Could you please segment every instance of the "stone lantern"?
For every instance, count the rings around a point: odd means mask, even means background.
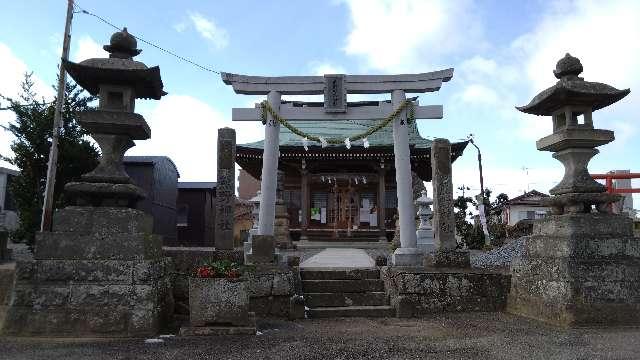
[[[252,211],[253,225],[251,230],[256,230],[258,229],[259,221],[259,212],[261,197],[261,192],[262,191],[258,190],[255,196],[248,201],[252,204]]]
[[[555,196],[545,200],[546,205],[550,206],[554,214],[591,212],[592,205],[595,205],[598,211],[607,212],[610,203],[617,201],[618,196],[605,193],[605,187],[591,178],[587,168],[589,160],[599,152],[596,147],[612,142],[614,138],[613,131],[594,128],[592,117],[593,112],[617,102],[629,94],[630,89],[620,90],[602,83],[589,82],[578,76],[583,70],[580,60],[567,53],[557,64],[554,74],[559,80],[555,85],[541,92],[532,99],[530,104],[516,108],[525,113],[552,117],[553,133],[537,141],[537,150],[553,152],[553,157],[561,162],[565,168],[565,173],[561,182],[549,191]]]
[[[254,236],[258,235],[259,229],[259,213],[261,198],[261,192],[262,191],[258,190],[255,196],[248,201],[252,204],[252,210],[253,226],[249,231],[249,235],[246,242],[243,244],[243,248],[245,263],[250,262],[250,256],[252,253],[252,244]]]
[[[610,213],[608,205],[618,199],[618,195],[605,193],[605,188],[592,179],[587,169],[588,162],[599,151],[594,148],[614,141],[613,131],[593,128],[592,113],[616,102],[628,95],[630,90],[619,90],[605,84],[585,81],[578,76],[583,70],[580,60],[568,54],[557,63],[554,73],[559,80],[555,85],[541,92],[529,104],[518,109],[526,113],[553,117],[553,133],[537,141],[537,150],[554,152],[553,157],[562,162],[565,168],[564,179],[550,191],[553,196],[541,202],[552,209],[551,214],[534,221],[532,234],[524,238],[522,255],[511,263],[511,286],[507,308],[509,312],[562,326],[638,326],[640,322],[640,291],[636,275],[640,273],[640,239],[634,237],[632,220],[627,216]]]
[[[427,192],[423,190],[420,197],[414,202],[418,208],[417,215],[419,219],[419,225],[417,231],[416,230],[418,248],[428,253],[435,250],[434,235],[431,221],[433,214],[431,207],[433,200],[427,196]]]
[[[37,233],[33,259],[18,263],[15,274],[22,274],[17,280],[11,298],[24,300],[10,302],[2,330],[5,335],[61,337],[147,337],[156,335],[173,313],[170,268],[171,260],[162,254],[162,236],[153,234],[153,217],[141,210],[134,208],[137,201],[145,196],[144,191],[135,185],[124,170],[122,160],[125,151],[134,145],[133,140],[149,139],[150,129],[142,116],[133,112],[136,98],[160,99],[164,94],[159,67],[148,68],[142,63],[131,59],[141,52],[136,47],[136,40],[124,29],[111,37],[110,45],[104,47],[110,54],[109,58],[90,59],[77,63],[64,61],[63,65],[74,80],[91,94],[99,97],[99,109],[77,113],[78,121],[98,143],[102,152],[99,165],[92,171],[83,175],[82,181],[65,184],[65,194],[73,206],[57,209],[53,215],[52,231]]]
[[[134,113],[136,98],[154,99],[158,100],[165,94],[158,66],[149,68],[141,62],[132,59],[142,51],[136,48],[137,40],[124,29],[112,35],[109,45],[105,45],[104,49],[110,54],[108,58],[95,58],[76,63],[64,60],[63,65],[74,80],[92,95],[99,97],[98,109],[78,113],[78,123],[88,131],[100,146],[101,151],[100,164],[92,171],[82,176],[83,182],[68,183],[64,188],[74,205],[113,206],[123,206],[134,207],[137,201],[145,197],[143,190],[134,184],[125,171],[122,160],[125,152],[136,144],[132,140],[145,140],[150,138],[150,129],[145,120],[140,114]]]

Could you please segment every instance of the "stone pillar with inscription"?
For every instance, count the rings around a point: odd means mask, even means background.
[[[438,267],[469,267],[469,255],[467,251],[456,250],[457,244],[455,236],[455,223],[453,201],[452,168],[451,165],[451,143],[446,139],[438,139],[433,140],[431,150],[432,180],[433,192],[433,203],[434,207],[433,218],[433,224],[435,251],[428,259],[428,264]]]
[[[235,200],[235,166],[236,144],[236,134],[234,129],[230,128],[223,128],[218,130],[218,140],[217,151],[218,155],[217,166],[217,177],[215,215],[215,249],[230,250],[234,248],[233,239],[234,216]]]

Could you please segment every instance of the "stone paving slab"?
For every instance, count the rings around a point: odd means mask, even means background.
[[[301,269],[310,268],[308,269],[329,268],[338,268],[342,269],[349,268],[373,268],[375,264],[374,260],[363,249],[347,248],[328,248],[304,261],[300,266]]]

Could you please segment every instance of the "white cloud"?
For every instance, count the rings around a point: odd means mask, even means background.
[[[548,168],[506,167],[484,163],[483,171],[484,187],[492,190],[492,198],[501,193],[506,193],[511,198],[517,196],[534,189],[548,194],[550,189],[562,180],[563,172],[563,167],[559,162],[555,168]],[[461,159],[453,165],[453,179],[455,196],[463,194],[456,188],[463,186],[471,188],[464,194],[474,196],[480,193],[479,176],[477,162]]]
[[[462,48],[466,51],[485,47],[482,28],[474,3],[470,0],[455,1],[439,0],[345,0],[351,15],[351,30],[344,49],[347,54],[365,57],[368,67],[388,72],[423,71],[425,62],[434,61],[441,55],[458,53]]]
[[[103,46],[99,44],[88,35],[82,35],[78,40],[76,44],[76,48],[73,53],[72,60],[78,62],[88,59],[93,58],[106,58],[109,54],[101,47]]]
[[[149,155],[168,156],[174,161],[181,176],[180,181],[215,181],[216,177],[217,151],[217,128],[228,127],[236,128],[237,143],[243,143],[261,140],[264,136],[264,131],[260,122],[232,122],[221,112],[202,101],[193,97],[184,95],[167,95],[160,101],[153,104],[149,111],[142,111],[151,129],[151,140],[137,141],[135,146],[126,155]]]
[[[173,27],[177,32],[181,33],[186,30],[187,26],[188,27],[187,23],[183,22],[179,22],[181,23],[174,24]]]
[[[329,62],[323,62],[316,61],[311,63],[310,64],[311,74],[321,76],[327,74],[345,74],[346,72],[345,68],[339,65],[336,65]]]
[[[486,105],[496,105],[499,101],[499,96],[495,91],[488,87],[482,84],[472,84],[465,87],[461,95],[462,100],[468,103]]]
[[[554,84],[557,80],[552,73],[557,61],[568,52],[580,59],[584,68],[583,77],[588,81],[604,82],[618,88],[640,88],[640,41],[640,2],[632,0],[608,1],[586,1],[556,2],[533,30],[517,39],[512,45],[512,51],[520,56],[514,60],[523,63],[522,74],[527,75],[525,79],[532,97],[540,91]],[[633,115],[640,111],[640,102],[637,93],[633,92],[625,99],[611,108],[593,115],[596,127],[609,128],[617,128],[626,132],[632,129],[620,124],[630,124],[636,120]],[[523,121],[520,133],[525,134],[535,133],[539,127],[538,122],[544,119],[529,116],[530,120]],[[632,138],[618,132],[616,143],[621,144]],[[605,122],[613,113],[618,117],[616,122]]]
[[[189,13],[189,17],[199,34],[204,38],[208,40],[218,49],[224,48],[228,45],[229,39],[228,32],[224,29],[219,27],[212,19],[208,19],[201,14],[196,12]]]

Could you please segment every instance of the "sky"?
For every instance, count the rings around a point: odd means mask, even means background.
[[[534,141],[551,133],[551,119],[519,113],[514,107],[526,104],[538,93],[556,82],[552,72],[557,61],[568,52],[582,60],[584,80],[603,82],[620,89],[632,88],[631,94],[619,102],[592,115],[597,128],[615,130],[616,141],[599,148],[601,153],[590,162],[590,173],[600,173],[619,168],[640,172],[640,123],[640,0],[585,1],[411,0],[358,0],[296,1],[256,0],[180,1],[158,0],[120,1],[78,0],[78,5],[148,41],[214,70],[241,74],[271,76],[290,75],[419,73],[454,68],[454,77],[436,93],[419,94],[421,105],[443,104],[444,119],[418,121],[422,137],[443,137],[457,142],[472,133],[482,152],[485,186],[497,193],[504,192],[512,197],[534,189],[546,192],[562,179],[563,167],[546,152],[537,152]],[[177,164],[181,181],[215,181],[217,128],[236,127],[238,144],[262,139],[264,135],[262,124],[230,122],[232,107],[250,107],[262,97],[235,94],[216,74],[202,70],[139,41],[142,54],[135,58],[151,66],[159,64],[167,96],[158,101],[138,100],[135,110],[144,116],[152,129],[152,138],[127,151],[127,155],[167,155]],[[51,99],[62,45],[67,0],[23,0],[6,2],[0,15],[0,94],[16,97],[24,72],[33,72],[40,95]],[[73,62],[106,55],[101,46],[107,44],[114,29],[90,16],[80,13],[74,15],[70,56]],[[480,192],[476,150],[470,145],[453,166],[454,187],[469,186],[471,193]],[[10,134],[0,130],[0,154],[10,156]],[[13,112],[0,110],[0,125],[13,121]],[[640,197],[635,197],[635,209],[640,208]],[[634,179],[633,185],[640,188],[640,181]]]

